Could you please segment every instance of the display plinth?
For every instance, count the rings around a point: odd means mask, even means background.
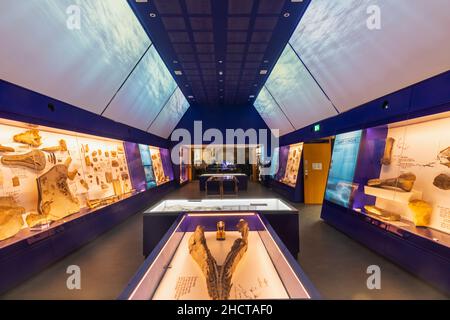
[[[275,230],[294,257],[297,257],[299,250],[299,217],[297,209],[278,199],[204,199],[200,200],[169,200],[163,201],[145,211],[143,221],[144,225],[143,229],[143,253],[146,258],[149,255],[164,235],[174,221],[182,214],[190,212],[207,212],[216,214],[234,212],[257,212],[264,216]]]
[[[403,204],[408,204],[412,200],[422,199],[422,192],[415,190],[410,191],[412,192],[400,192],[396,190],[385,189],[367,186],[364,186],[364,193],[367,195],[374,196],[385,200],[394,201]]]
[[[269,224],[264,218],[255,213],[245,212],[237,213],[191,213],[180,216],[146,260],[143,265],[118,299],[130,300],[167,299],[210,299],[205,275],[190,251],[191,235],[198,225],[204,226],[206,243],[214,260],[220,267],[224,262],[225,258],[230,251],[234,241],[242,236],[235,227],[242,218],[248,223],[249,229],[247,247],[232,274],[229,299],[303,299],[320,298],[316,290]],[[224,221],[226,228],[226,241],[216,241],[216,225],[218,221]]]

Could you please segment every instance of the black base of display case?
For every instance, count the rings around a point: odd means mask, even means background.
[[[116,203],[79,217],[62,224],[52,227],[44,231],[0,249],[0,269],[2,273],[0,277],[0,293],[3,293],[35,274],[41,271],[63,257],[91,241],[132,215],[141,211],[149,205],[158,201],[166,194],[175,188],[175,182],[170,182],[156,188],[140,193]]]
[[[272,190],[281,195],[285,198],[292,202],[300,203],[304,201],[304,197],[303,190],[300,184],[298,182],[296,187],[292,187],[273,179],[270,182],[270,186]]]
[[[143,254],[146,258],[151,253],[161,240],[170,227],[180,215],[184,214],[184,212],[144,212],[143,227]],[[278,211],[273,213],[269,212],[258,212],[266,218],[281,240],[285,245],[293,256],[297,258],[299,251],[299,217],[298,212]]]
[[[248,184],[248,176],[244,174],[237,174],[239,175],[235,175],[235,176],[239,182],[238,187],[239,190],[247,190]],[[200,177],[199,175],[199,190],[201,191],[205,191],[206,189],[206,182],[210,176],[205,175],[201,175]]]
[[[321,216],[327,223],[379,254],[385,257],[439,289],[450,295],[450,248],[433,240],[408,231],[403,229],[393,227],[392,225],[353,210],[335,204],[328,201],[324,201]]]

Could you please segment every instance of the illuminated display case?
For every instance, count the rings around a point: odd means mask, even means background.
[[[158,186],[173,180],[173,171],[170,157],[170,153],[168,149],[160,148],[150,147],[151,160],[152,162],[154,175],[156,183]]]
[[[86,214],[95,209],[115,202],[134,193],[131,182],[123,141],[108,139],[5,120],[1,120],[0,129],[0,210],[0,247],[7,246],[14,242],[30,236],[33,232],[47,229],[50,224],[60,224],[66,221]]]
[[[148,257],[137,273],[119,298],[125,300],[156,300],[261,299],[319,299],[318,293],[295,260],[280,240],[268,222],[260,214],[249,212],[234,213],[190,213],[179,216],[159,244]],[[223,267],[227,272],[217,272]]]
[[[328,203],[322,210],[322,216],[326,220],[333,220],[347,231],[346,220],[352,218],[342,213],[339,219],[338,207],[344,208],[355,216],[386,233],[386,237],[398,238],[426,251],[416,252],[410,256],[398,257],[398,253],[393,251],[394,245],[382,247],[379,241],[377,250],[396,259],[405,259],[399,262],[431,281],[449,290],[450,271],[450,137],[449,133],[450,119],[450,112],[442,113],[338,135],[335,141],[325,198]],[[421,265],[441,261],[433,265],[433,272],[427,273],[432,268]],[[358,238],[365,237],[364,233],[355,234]],[[421,255],[427,253],[427,258],[419,259]],[[444,275],[445,281],[436,278]],[[367,243],[374,245],[368,237]],[[347,230],[352,233],[357,230]]]
[[[190,148],[188,147],[181,147],[180,150],[180,184],[182,184],[188,181],[189,179],[189,171],[190,155]]]
[[[299,249],[299,222],[298,209],[279,199],[230,199],[168,200],[162,201],[144,212],[143,243],[143,255],[147,257],[159,242],[165,233],[175,220],[182,214],[192,212],[216,213],[237,212],[255,212],[264,216],[269,222],[278,234],[293,256],[297,256]]]

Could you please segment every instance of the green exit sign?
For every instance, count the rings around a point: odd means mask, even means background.
[[[314,132],[319,132],[321,128],[320,124],[316,124],[315,126],[314,124]]]

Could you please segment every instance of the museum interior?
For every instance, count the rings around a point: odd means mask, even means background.
[[[0,300],[234,300],[271,299],[378,300],[449,300],[450,288],[450,0],[220,0],[0,0]]]

